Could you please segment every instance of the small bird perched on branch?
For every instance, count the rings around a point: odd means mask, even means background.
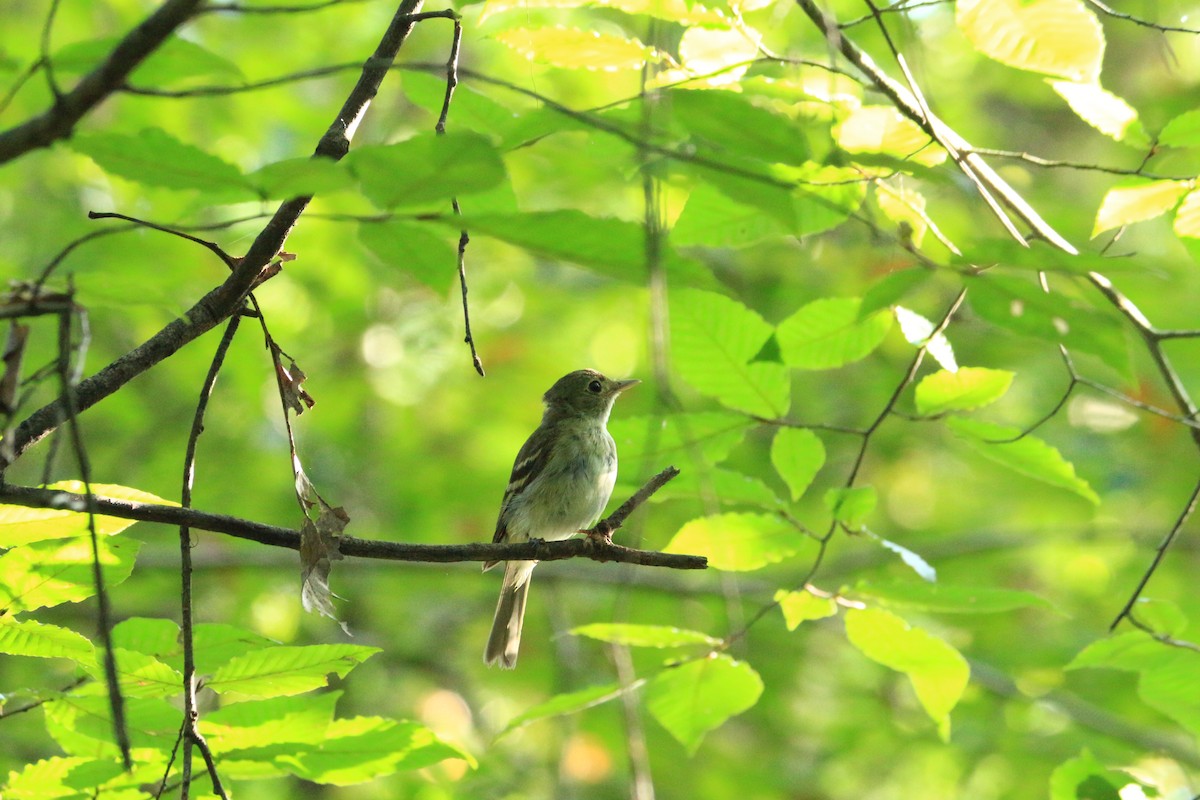
[[[612,493],[617,473],[617,447],[605,427],[616,397],[640,380],[611,380],[593,369],[572,372],[556,382],[544,395],[545,411],[541,423],[518,452],[502,502],[493,543],[567,539],[599,519]],[[485,664],[511,669],[516,664],[530,579],[537,561],[510,561],[506,563],[503,583],[484,657]],[[493,560],[484,564],[484,572],[499,563]]]

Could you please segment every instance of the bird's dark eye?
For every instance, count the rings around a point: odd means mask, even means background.
[[[600,381],[596,380],[592,380],[588,385],[588,390],[593,393],[601,393],[602,387]]]

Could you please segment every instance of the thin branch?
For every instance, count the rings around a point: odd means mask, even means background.
[[[75,126],[82,118],[123,84],[130,73],[163,43],[174,31],[194,14],[201,0],[167,0],[152,14],[123,38],[111,51],[105,61],[81,80],[71,91],[56,98],[51,108],[42,114],[0,133],[0,164],[6,163],[33,149],[45,147],[71,134]]]
[[[88,211],[88,219],[117,219],[132,223],[136,227],[144,227],[179,237],[208,249],[220,258],[228,268],[233,269],[237,266],[238,259],[230,255],[214,242],[200,238],[180,230],[115,212],[102,212]]]
[[[78,419],[74,395],[78,378],[77,369],[82,363],[88,340],[87,317],[83,309],[76,309],[82,330],[76,370],[71,369],[70,361],[73,314],[67,310],[59,315],[58,342],[58,366],[61,385],[61,407],[66,415],[67,428],[76,457],[80,478],[86,491],[80,497],[87,516],[87,524],[92,554],[92,575],[97,597],[98,634],[103,648],[103,658],[114,737],[120,751],[125,770],[132,770],[130,744],[124,714],[124,702],[120,688],[111,636],[111,615],[99,552],[99,541],[95,521],[97,512],[96,499],[91,490],[91,475],[90,464]]]
[[[195,743],[205,760],[213,786],[213,793],[223,798],[227,798],[209,748],[198,728],[199,713],[196,704],[196,682],[193,632],[191,535],[189,525],[185,522],[179,525],[181,592],[181,626],[183,657],[184,716],[183,721],[183,800],[187,797],[191,768],[191,747]],[[190,510],[195,476],[195,463],[198,440],[204,429],[204,416],[218,376],[241,321],[241,314],[235,314],[230,320],[214,355],[200,393],[186,445],[181,488],[181,508]]]
[[[1141,26],[1151,28],[1163,32],[1173,32],[1200,35],[1200,29],[1195,29],[1184,27],[1165,25],[1142,19],[1129,14],[1116,11],[1098,0],[1085,0],[1091,5],[1107,15],[1119,19]]]
[[[1185,507],[1170,530],[1159,545],[1154,558],[1126,603],[1110,625],[1109,630],[1114,630],[1122,620],[1128,618],[1142,593],[1159,566],[1168,550],[1185,523],[1195,510],[1200,497],[1200,479],[1194,486],[1188,501]]]
[[[298,197],[282,203],[228,278],[198,301],[181,317],[177,318],[129,353],[120,357],[78,385],[75,394],[77,409],[80,413],[115,392],[136,376],[142,374],[239,310],[246,295],[263,276],[263,272],[281,250],[291,231],[309,204],[311,197]],[[375,51],[363,67],[359,80],[315,149],[314,155],[339,160],[348,152],[351,140],[389,68],[414,25],[409,19],[420,7],[423,0],[401,0],[399,7]],[[56,427],[62,419],[61,404],[54,402],[36,411],[16,427],[12,442],[12,458],[17,458]],[[12,143],[14,131],[0,135],[0,163],[19,154]],[[199,0],[169,0],[151,19],[157,19],[169,9],[192,9]],[[0,472],[8,465],[9,460],[0,456]],[[122,82],[127,74],[125,69],[117,78]]]
[[[338,548],[344,556],[373,559],[446,563],[470,561],[532,560],[547,561],[581,557],[597,561],[626,563],[675,569],[706,569],[707,561],[705,557],[640,550],[602,542],[589,537],[555,541],[535,541],[512,544],[475,543],[456,545],[418,544],[342,537]],[[266,545],[300,550],[300,534],[295,530],[229,516],[171,506],[95,497],[94,502],[97,514],[176,526],[186,524],[195,529],[220,533]],[[88,507],[82,494],[8,484],[0,487],[0,502],[26,507],[55,509],[82,512]]]
[[[248,5],[234,2],[208,3],[197,10],[196,14],[219,13],[231,13],[267,15],[274,14],[295,14],[323,10],[331,7],[353,3],[363,2],[367,0],[322,0],[324,1],[301,5],[280,5],[276,6]]]
[[[63,94],[54,75],[53,64],[50,56],[52,32],[55,17],[59,8],[60,0],[51,0],[50,6],[47,12],[40,40],[40,62],[43,66],[49,90],[54,99],[56,105],[62,101]]]

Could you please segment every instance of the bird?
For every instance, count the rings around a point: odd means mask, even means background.
[[[503,498],[493,539],[494,543],[566,539],[592,525],[601,515],[612,493],[618,467],[616,446],[606,427],[616,397],[641,381],[637,380],[613,380],[594,370],[584,369],[569,373],[557,381],[543,396],[545,408],[541,423],[518,451]],[[537,561],[507,561],[502,586],[484,656],[484,663],[511,670],[516,665],[531,575]],[[500,562],[490,560],[482,566],[485,572]]]

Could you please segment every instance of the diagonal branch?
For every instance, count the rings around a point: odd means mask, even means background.
[[[145,372],[236,312],[261,273],[281,250],[289,234],[309,204],[311,195],[286,200],[259,234],[227,280],[204,296],[180,318],[174,320],[145,342],[78,384],[75,396],[77,410],[81,412],[114,393],[135,377]],[[351,139],[414,24],[412,17],[424,0],[401,0],[400,5],[374,53],[365,63],[358,81],[315,149],[314,157],[326,157],[337,161],[348,152]],[[55,401],[34,412],[15,429],[11,452],[13,461],[56,428],[63,417],[61,403]],[[0,473],[10,462],[0,456]],[[3,140],[0,136],[0,162],[3,155]]]
[[[52,107],[44,113],[0,134],[0,164],[10,161],[33,149],[45,147],[72,134],[75,125],[89,112],[110,95],[122,87],[130,73],[161,45],[173,32],[196,12],[201,0],[169,0],[122,39],[101,65],[83,78],[73,90],[57,97]]]

